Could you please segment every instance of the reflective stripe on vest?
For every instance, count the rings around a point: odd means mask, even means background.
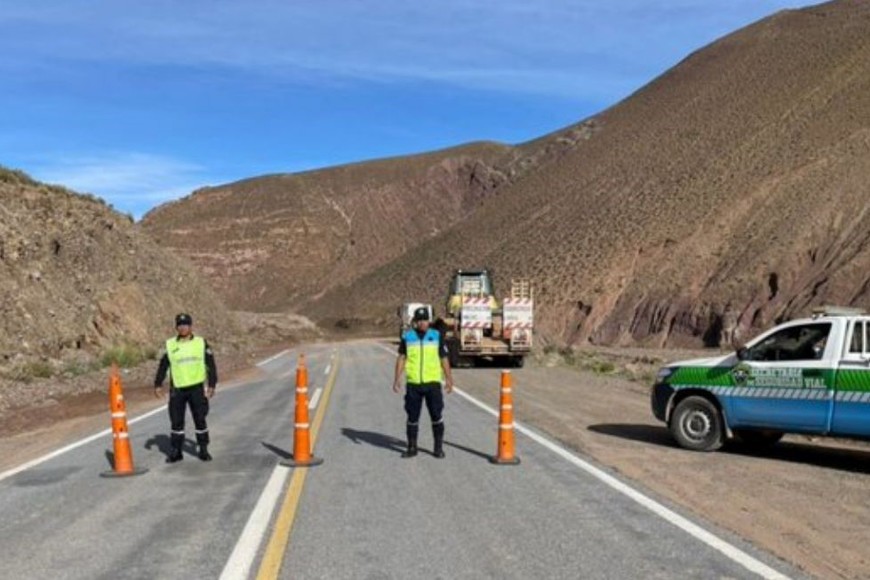
[[[429,383],[440,383],[442,379],[442,370],[439,351],[440,337],[438,332],[431,328],[420,338],[415,330],[410,330],[405,333],[404,337],[406,345],[406,363],[405,367],[408,383],[414,385]]]
[[[166,350],[170,365],[172,383],[175,388],[183,388],[205,383],[207,372],[205,361],[205,340],[200,337],[194,337],[190,340],[183,340],[179,341],[177,337],[166,341]]]

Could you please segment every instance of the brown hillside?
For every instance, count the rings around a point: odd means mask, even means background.
[[[304,173],[266,176],[198,191],[181,201],[159,207],[145,216],[141,226],[160,244],[190,257],[233,308],[261,312],[287,309],[342,284],[349,284],[360,276],[400,256],[469,216],[502,186],[513,181],[591,132],[587,126],[562,131],[558,139],[520,149],[493,143],[478,143],[427,154],[355,164]]]
[[[627,100],[594,119],[596,135],[502,188],[463,223],[354,283],[314,301],[312,311],[323,318],[387,316],[401,300],[412,295],[442,303],[451,269],[487,264],[503,282],[512,276],[527,275],[537,281],[540,329],[550,339],[567,341],[681,343],[717,340],[721,314],[730,302],[745,334],[776,319],[805,313],[807,305],[830,303],[870,306],[870,2],[838,1],[803,10],[782,12],[737,32],[696,53]]]
[[[717,341],[722,315],[730,303],[745,333],[824,302],[870,306],[870,29],[870,2],[838,1],[803,10],[782,12],[733,34],[696,53],[617,106],[588,121],[517,147],[480,143],[433,153],[289,175],[265,177],[205,190],[148,214],[142,226],[164,245],[190,256],[234,307],[262,311],[292,308],[326,319],[390,319],[397,303],[412,298],[442,303],[447,281],[453,268],[489,265],[503,285],[511,276],[530,276],[537,284],[539,330],[546,339],[563,342],[682,344]]]
[[[235,323],[216,295],[202,283],[190,266],[168,255],[134,227],[131,221],[96,199],[33,181],[22,173],[0,168],[0,327],[0,374],[20,373],[22,365],[29,365],[37,377],[64,370],[74,363],[85,364],[105,354],[106,350],[126,343],[154,352],[173,330],[172,318],[177,311],[189,310],[198,321],[197,329],[225,348],[236,333]]]

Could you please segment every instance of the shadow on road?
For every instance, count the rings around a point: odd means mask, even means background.
[[[282,459],[287,460],[292,459],[293,454],[283,449],[277,447],[262,440],[261,444],[267,449],[277,455]]]
[[[490,462],[492,456],[474,449],[467,447],[445,440],[443,445],[457,449],[484,459]]]
[[[665,427],[641,424],[597,424],[587,427],[590,431],[629,440],[655,444],[673,448],[677,446],[669,432]]]
[[[341,428],[342,434],[356,444],[365,443],[378,447],[391,450],[400,453],[404,451],[406,447],[406,442],[391,436],[380,433],[368,431],[362,431],[349,428]]]
[[[145,442],[144,447],[146,450],[150,450],[155,447],[163,454],[168,457],[171,451],[171,441],[169,435],[164,434],[160,434],[152,437]],[[196,454],[196,446],[194,441],[186,438],[182,447],[182,451],[188,454]]]
[[[870,474],[870,451],[838,448],[799,442],[783,441],[766,448],[754,448],[738,443],[729,443],[724,449],[726,453],[750,457],[756,457],[780,461],[810,465],[852,473]]]
[[[870,474],[870,450],[848,449],[791,441],[783,441],[768,447],[754,447],[734,441],[727,443],[720,452],[733,455],[762,458],[771,460],[810,465],[852,473]],[[679,449],[666,427],[662,427],[640,424],[598,424],[587,427],[591,431],[624,439]],[[685,453],[694,453],[686,449]]]

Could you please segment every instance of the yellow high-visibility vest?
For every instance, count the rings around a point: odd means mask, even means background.
[[[170,365],[170,370],[173,386],[177,388],[185,388],[204,383],[207,377],[207,370],[205,360],[205,339],[196,336],[189,340],[178,340],[177,336],[166,341],[166,351]]]
[[[421,339],[413,329],[406,332],[404,336],[406,347],[406,363],[405,367],[408,384],[417,385],[428,383],[440,383],[442,379],[442,371],[439,348],[440,334],[430,327]]]

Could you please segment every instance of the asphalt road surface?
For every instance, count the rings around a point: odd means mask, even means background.
[[[306,347],[314,454],[325,462],[317,467],[292,468],[279,465],[292,454],[294,371],[299,351],[287,351],[260,363],[261,377],[243,384],[220,385],[209,416],[214,462],[199,462],[194,453],[190,416],[185,460],[178,464],[165,464],[169,426],[165,408],[138,418],[129,425],[135,464],[148,472],[135,477],[108,479],[99,475],[110,468],[111,439],[108,435],[77,443],[54,457],[0,475],[0,578],[467,578],[799,578],[800,572],[707,523],[693,519],[589,461],[536,433],[531,426],[517,426],[516,440],[520,466],[496,466],[488,458],[496,451],[497,421],[491,410],[462,391],[463,384],[488,385],[498,391],[499,368],[456,371],[458,391],[446,397],[446,459],[431,456],[431,432],[425,410],[421,423],[420,456],[402,460],[405,422],[402,397],[390,391],[395,357],[392,345],[363,342]],[[522,386],[523,370],[516,370],[513,381]]]

